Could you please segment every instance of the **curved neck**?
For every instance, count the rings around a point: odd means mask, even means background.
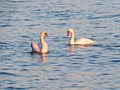
[[[42,48],[43,48],[45,42],[43,36],[40,36],[40,40]]]
[[[71,38],[69,43],[72,44],[74,44],[74,32],[72,30],[71,34]]]
[[[47,47],[48,49],[47,43],[45,41],[43,36],[40,37],[41,49],[41,53],[46,53],[47,51]]]

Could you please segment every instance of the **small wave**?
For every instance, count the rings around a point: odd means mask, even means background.
[[[100,74],[103,75],[111,75],[108,73],[102,73],[104,74]]]
[[[115,20],[115,22],[120,22],[120,20]]]
[[[48,78],[48,80],[60,80],[57,78]]]
[[[26,38],[29,38],[29,36],[26,36],[24,35],[20,37]]]
[[[19,87],[19,88],[11,86],[4,89],[7,90],[25,90],[30,88],[25,88]]]
[[[13,1],[15,0],[9,2],[16,3],[22,3],[29,2],[25,0],[15,1],[17,0]]]
[[[21,76],[16,74],[4,72],[0,72],[0,75],[3,75],[10,76],[18,77]]]
[[[0,27],[12,27],[12,25],[8,25],[7,24],[3,25],[0,25]]]
[[[120,62],[120,60],[112,60],[109,62],[117,62],[115,63]]]
[[[97,26],[95,27],[93,28],[106,28],[108,27],[99,26]]]
[[[31,19],[23,19],[26,21],[34,21]]]
[[[90,16],[89,15],[88,19],[96,19],[109,18],[120,17],[120,14],[115,14],[117,15],[111,15],[99,16],[94,17]]]
[[[120,37],[119,35],[114,35],[114,37],[118,37],[116,38]]]
[[[110,46],[105,46],[109,48],[112,47],[120,47],[120,45],[108,45]]]
[[[5,45],[6,44],[10,44],[7,42],[0,42],[0,44]]]

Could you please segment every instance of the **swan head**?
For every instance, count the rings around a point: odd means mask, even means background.
[[[41,32],[40,35],[40,37],[44,36],[48,37],[48,34],[45,32]]]
[[[68,28],[67,35],[68,37],[73,31],[73,29],[72,28]]]

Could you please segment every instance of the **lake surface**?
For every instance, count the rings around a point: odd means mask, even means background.
[[[0,0],[0,89],[3,90],[63,90],[120,90],[120,0],[45,0]],[[49,37],[44,39],[48,44],[49,48],[49,52],[45,55],[40,55],[36,53],[32,53],[32,49],[31,49],[30,45],[32,41],[39,42],[39,34],[42,30],[48,33]],[[85,37],[95,40],[97,42],[92,46],[87,47],[73,46],[69,46],[68,42],[69,42],[70,37],[66,35],[67,29],[71,27],[74,29],[75,35],[76,38]]]

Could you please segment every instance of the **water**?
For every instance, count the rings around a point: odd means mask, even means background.
[[[47,90],[51,89],[52,90],[85,90],[120,90],[120,29],[120,0],[51,0],[47,1],[43,0],[1,0],[0,3],[0,89],[3,90],[40,90]],[[66,32],[69,27],[71,27],[75,30],[75,38],[84,37],[90,38],[96,41],[95,45],[88,47],[81,47],[77,46],[71,47],[68,45],[69,37],[66,36]],[[48,33],[49,37],[45,39],[48,44],[49,48],[48,54],[44,55],[40,55],[36,53],[31,53],[31,49],[30,45],[31,41],[39,42],[39,34],[42,30]]]

